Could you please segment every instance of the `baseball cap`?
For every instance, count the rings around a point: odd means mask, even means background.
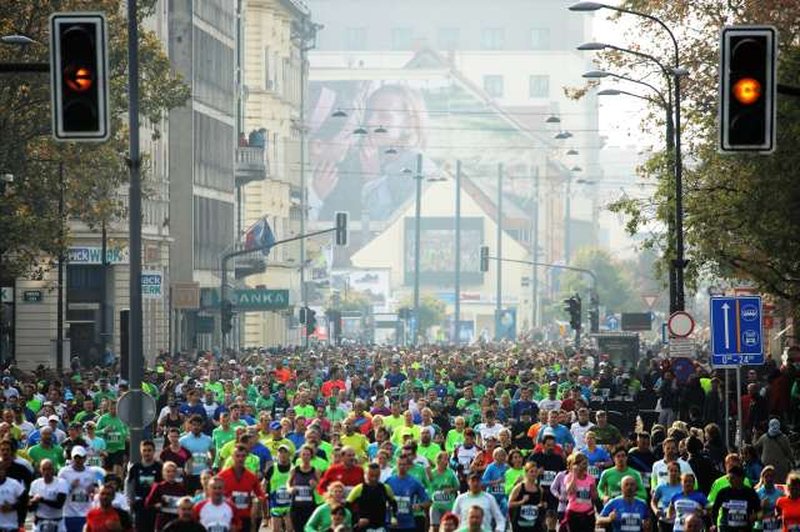
[[[37,419],[36,425],[39,427],[43,427],[47,425],[48,423],[48,418],[44,416],[42,416]]]
[[[269,425],[270,430],[277,430],[281,429],[281,423],[278,421],[272,421]]]
[[[47,418],[48,422],[51,421],[59,422],[60,420],[60,418],[56,415],[51,415]]]
[[[286,444],[282,444],[278,446],[278,451],[283,450],[288,451],[286,452],[291,452],[291,448]]]
[[[81,446],[74,446],[71,452],[71,457],[74,458],[77,456],[84,457],[86,457],[87,453],[85,448]]]

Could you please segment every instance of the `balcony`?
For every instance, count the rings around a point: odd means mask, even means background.
[[[241,187],[251,182],[266,180],[269,175],[269,167],[267,159],[267,152],[264,147],[246,146],[240,146],[236,148],[236,165],[235,170],[236,186]]]

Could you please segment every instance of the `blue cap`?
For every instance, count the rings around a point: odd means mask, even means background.
[[[278,421],[272,421],[269,426],[270,430],[277,430],[281,429],[281,423]]]

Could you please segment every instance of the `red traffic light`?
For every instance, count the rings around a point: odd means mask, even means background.
[[[76,92],[84,92],[90,89],[94,82],[94,77],[92,72],[89,68],[73,65],[69,65],[64,70],[64,82],[70,89]]]
[[[732,89],[735,99],[740,103],[744,105],[751,105],[757,102],[761,98],[762,92],[762,84],[757,80],[751,77],[747,77],[739,80],[734,84]]]

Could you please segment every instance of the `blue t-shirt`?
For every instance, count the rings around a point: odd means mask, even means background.
[[[621,495],[609,501],[602,509],[601,515],[607,518],[614,510],[616,513],[616,517],[612,524],[612,532],[637,532],[643,530],[643,523],[649,516],[649,510],[647,504],[639,499],[635,499],[631,502],[626,501]]]
[[[415,529],[416,527],[412,505],[427,502],[429,498],[424,486],[417,480],[409,475],[402,478],[396,475],[393,475],[386,480],[386,484],[392,489],[397,503],[397,525],[392,528],[403,529]]]
[[[256,442],[250,450],[250,453],[253,454],[259,458],[260,465],[260,469],[263,471],[266,467],[267,463],[273,461],[273,458],[269,449],[260,442]]]
[[[612,461],[610,456],[606,449],[599,445],[595,447],[594,451],[590,451],[587,447],[583,447],[578,451],[583,454],[587,457],[590,465],[594,465],[599,462],[608,463]]]
[[[538,442],[544,442],[544,436],[552,434],[555,438],[557,444],[563,447],[567,444],[574,446],[575,442],[570,430],[565,426],[560,424],[555,427],[553,427],[548,424],[542,427],[538,434],[537,439]]]
[[[485,487],[487,493],[492,494],[500,507],[501,511],[505,512],[507,499],[505,492],[505,474],[508,469],[508,465],[504,464],[500,465],[493,462],[488,465],[483,474],[482,481]],[[489,483],[498,480],[502,480],[498,484],[490,485]]]
[[[199,475],[208,468],[207,460],[209,451],[213,445],[211,437],[203,433],[196,437],[192,432],[179,438],[180,445],[190,453],[192,458],[192,468],[191,473],[194,477]]]
[[[653,494],[653,500],[657,502],[657,506],[661,513],[658,517],[662,519],[666,517],[667,509],[673,497],[677,494],[682,492],[682,485],[679,483],[675,485],[666,484],[659,484]]]
[[[683,532],[685,529],[685,520],[692,514],[705,509],[708,503],[705,495],[699,491],[695,491],[685,494],[680,491],[672,496],[670,503],[675,508],[675,520],[673,530],[675,532]]]

